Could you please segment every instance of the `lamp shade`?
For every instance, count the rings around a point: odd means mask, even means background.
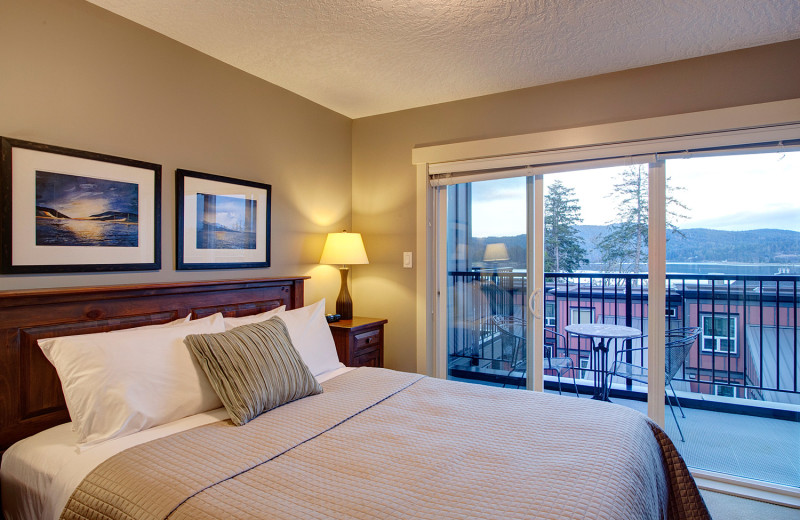
[[[491,243],[486,245],[483,260],[486,261],[502,261],[509,260],[509,256],[505,243]]]
[[[364,246],[362,238],[360,233],[352,233],[342,232],[340,233],[329,233],[326,240],[320,260],[320,264],[338,264],[342,265],[365,264],[369,263]]]

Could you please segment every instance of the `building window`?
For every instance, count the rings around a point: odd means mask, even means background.
[[[583,307],[579,308],[570,308],[570,324],[581,323],[594,323],[595,313],[594,308],[588,307]]]
[[[733,386],[714,384],[714,395],[725,397],[730,397],[734,398],[737,397],[737,388]]]
[[[556,306],[555,302],[550,301],[545,303],[545,327],[556,328]]]
[[[588,373],[588,369],[590,365],[590,357],[580,357],[579,364],[581,369],[580,374],[580,379],[587,379]]]
[[[729,354],[737,354],[737,325],[738,317],[726,315],[703,315],[701,318],[702,325],[701,348],[703,352],[713,352]]]

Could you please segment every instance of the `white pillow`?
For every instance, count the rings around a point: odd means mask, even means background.
[[[343,366],[339,361],[334,341],[324,314],[325,308],[325,300],[323,299],[317,303],[297,309],[286,311],[277,315],[286,325],[293,345],[297,350],[313,375],[317,376],[323,373]]]
[[[112,333],[122,332],[125,330],[130,330],[137,329],[135,330],[148,329],[152,329],[157,328],[177,326],[185,324],[191,321],[191,313],[184,318],[181,318],[162,324],[149,325],[127,329],[120,330],[116,331],[109,331]]]
[[[157,324],[142,326],[126,329],[111,331],[108,332],[108,334],[116,334],[116,333],[134,330],[138,330],[155,329],[183,325],[191,321],[191,312],[186,317],[177,319],[166,323],[161,324]],[[71,431],[78,431],[74,423],[72,423]],[[46,339],[41,341],[47,341]]]
[[[275,315],[285,311],[286,306],[284,305],[259,314],[240,317],[228,317],[224,318],[225,330],[227,331],[239,326],[265,321]]]
[[[179,325],[157,328],[143,327],[110,332],[52,338],[39,340],[40,347],[59,375],[67,406],[82,449],[109,439],[123,436],[188,416],[220,407],[221,403],[195,358],[182,341],[188,334],[225,332],[222,315],[218,313],[213,316]]]

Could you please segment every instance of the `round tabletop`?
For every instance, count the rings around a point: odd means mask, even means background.
[[[635,328],[624,326],[611,324],[589,323],[579,323],[566,326],[565,329],[568,333],[580,336],[606,338],[629,338],[642,335],[642,331]]]

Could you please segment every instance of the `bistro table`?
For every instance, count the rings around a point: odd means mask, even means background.
[[[612,324],[590,323],[578,323],[566,326],[565,330],[570,334],[579,337],[591,338],[592,343],[594,375],[594,392],[593,399],[609,401],[608,394],[607,374],[608,366],[608,344],[609,340],[628,339],[641,336],[643,332],[636,328]],[[600,375],[601,380],[597,382]]]

